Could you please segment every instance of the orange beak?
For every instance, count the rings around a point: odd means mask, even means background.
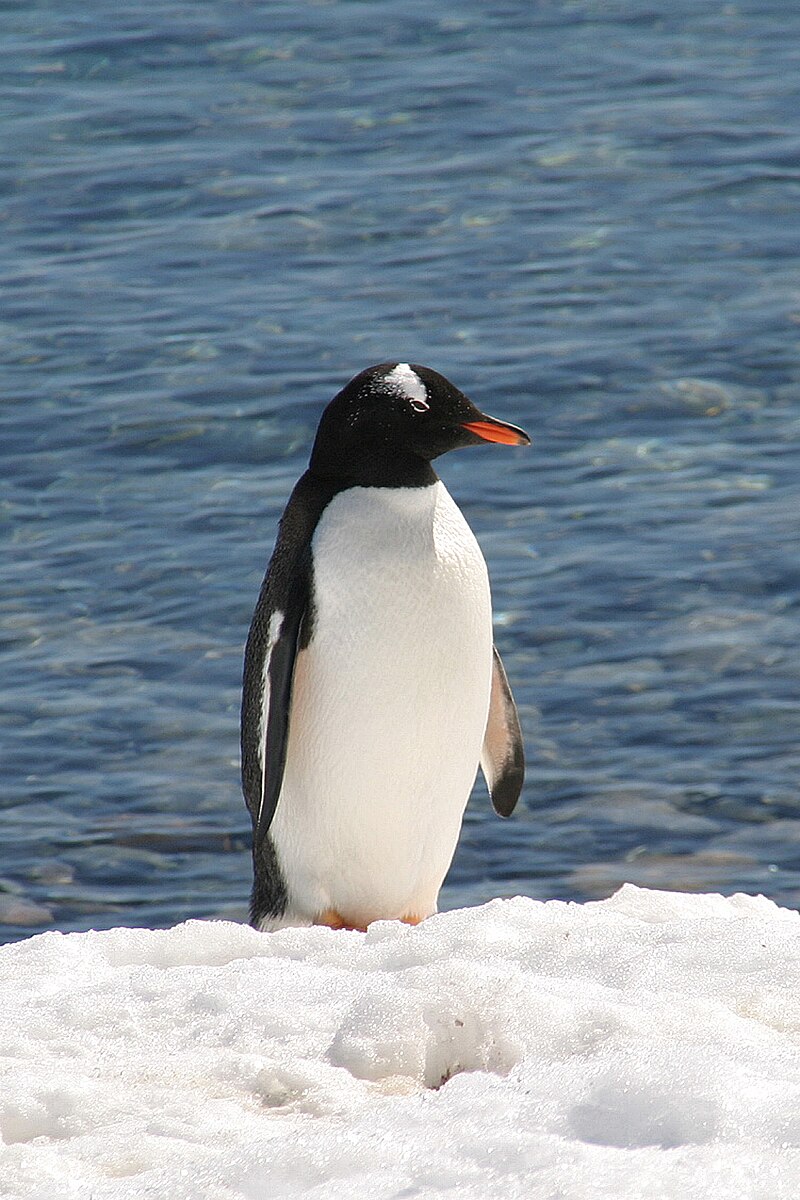
[[[522,429],[507,423],[488,417],[481,420],[463,423],[462,427],[485,441],[510,445],[531,445],[531,439]]]

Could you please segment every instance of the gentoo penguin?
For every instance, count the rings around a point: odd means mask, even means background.
[[[511,815],[523,783],[524,755],[517,712],[500,657],[494,647],[487,566],[473,533],[430,463],[444,452],[485,442],[530,445],[524,431],[483,413],[441,374],[417,364],[383,363],[359,373],[330,402],[321,417],[308,468],[291,493],[253,616],[245,651],[241,732],[243,791],[253,824],[252,924],[263,930],[314,924],[361,930],[377,919],[399,919],[413,925],[437,910],[438,893],[453,856],[479,761],[498,814]]]

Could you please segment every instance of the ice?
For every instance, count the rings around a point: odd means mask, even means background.
[[[441,914],[415,928],[385,922],[362,933],[313,928],[265,934],[228,922],[191,922],[163,931],[121,929],[68,935],[51,932],[0,949],[0,1197],[77,1200],[286,1198],[546,1198],[794,1200],[800,1187],[800,916],[761,897],[667,894],[626,886],[608,900],[581,905],[516,898]]]

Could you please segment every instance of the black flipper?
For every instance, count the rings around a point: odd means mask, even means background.
[[[250,628],[245,651],[241,721],[241,757],[243,794],[253,822],[253,852],[257,868],[262,856],[261,850],[279,799],[283,779],[290,721],[294,668],[298,649],[308,644],[313,630],[313,576],[311,540],[322,511],[337,490],[307,473],[297,483],[281,520],[277,540],[259,595]]]
[[[523,785],[525,769],[524,749],[518,714],[503,665],[497,649],[493,646],[493,661],[490,708],[480,761],[495,811],[501,816],[509,817],[515,807]]]

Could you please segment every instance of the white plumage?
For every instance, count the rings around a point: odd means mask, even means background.
[[[309,646],[299,652],[295,668],[292,714],[282,791],[270,832],[287,882],[288,904],[283,918],[263,920],[263,929],[311,922],[322,912],[333,909],[349,924],[362,927],[378,917],[421,918],[435,911],[438,892],[454,853],[463,814],[477,770],[488,713],[492,667],[492,629],[489,585],[485,561],[473,534],[442,482],[423,487],[351,488],[337,494],[323,512],[313,538],[313,629]]]
[[[265,799],[266,769],[266,748],[270,692],[269,671],[272,653],[280,635],[285,614],[278,609],[271,615],[268,628],[267,642],[262,671],[261,694],[261,712],[259,728],[258,749],[261,772],[261,779],[260,802],[258,810],[258,819],[260,819]]]

